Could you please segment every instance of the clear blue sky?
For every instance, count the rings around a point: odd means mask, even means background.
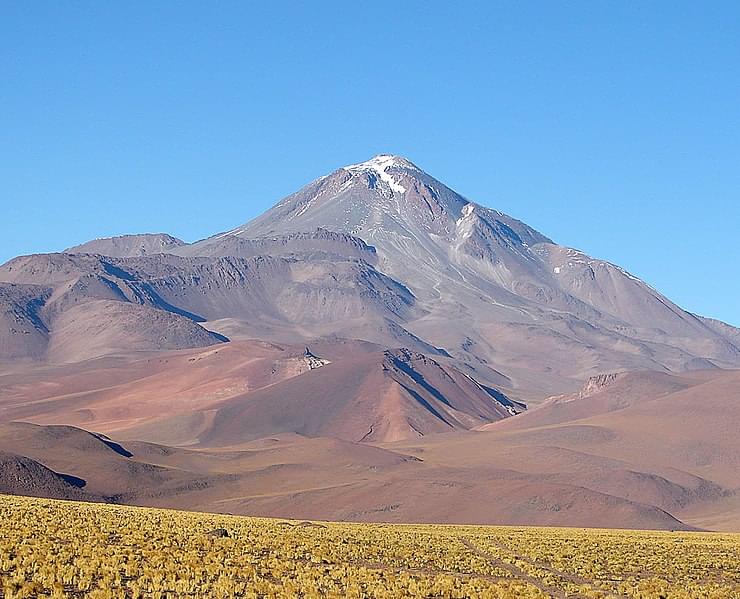
[[[736,2],[588,2],[443,3],[439,2],[215,2],[1,2],[0,20],[0,262],[20,253],[55,251],[91,238],[127,233],[165,231],[191,241],[245,222],[310,180],[340,166],[383,152],[402,154],[471,199],[519,217],[557,241],[623,265],[690,310],[740,323],[740,5]]]

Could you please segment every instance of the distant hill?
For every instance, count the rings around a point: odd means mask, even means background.
[[[127,235],[93,240],[64,250],[64,253],[80,254],[78,253],[99,254],[114,257],[137,257],[161,253],[166,253],[178,247],[185,245],[183,241],[164,233],[150,234]]]

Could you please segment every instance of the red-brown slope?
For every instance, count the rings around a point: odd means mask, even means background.
[[[740,466],[739,418],[740,372],[714,370],[681,375],[625,374],[592,382],[584,392],[553,400],[540,408],[490,426],[483,432],[456,430],[376,446],[321,437],[308,438],[293,434],[266,435],[265,431],[299,429],[309,435],[362,434],[368,421],[379,416],[386,418],[376,430],[387,436],[412,422],[431,427],[441,422],[429,407],[448,420],[464,424],[462,415],[473,413],[483,399],[470,390],[451,399],[471,379],[410,352],[376,352],[370,346],[340,343],[311,346],[315,353],[332,357],[332,363],[230,399],[192,404],[204,419],[185,432],[190,439],[200,436],[200,447],[186,449],[122,440],[121,444],[130,457],[111,450],[100,437],[66,427],[0,426],[0,450],[25,455],[52,470],[88,480],[85,490],[129,503],[290,517],[409,522],[462,522],[664,528],[680,528],[685,524],[736,531],[740,523],[738,495]],[[195,398],[212,383],[215,390],[230,377],[208,379],[231,363],[235,377],[252,368],[264,375],[263,365],[282,363],[283,350],[267,345],[251,348],[227,345],[201,352],[177,352],[136,363],[137,381],[119,380],[109,399],[97,406],[98,417],[116,406],[115,394],[128,387],[127,402],[135,403],[136,388],[150,390],[135,409],[148,405],[153,414],[178,409],[176,398],[192,390]],[[68,388],[89,386],[108,364],[110,383],[123,376],[112,360],[103,360],[100,367],[56,382]],[[50,397],[26,408],[57,404],[45,417],[60,418],[73,404],[54,394],[54,375],[28,384],[49,389]],[[150,439],[182,433],[182,416],[146,419]],[[167,373],[178,377],[168,382],[175,395],[159,401],[156,391],[168,389]],[[448,403],[440,401],[430,389],[443,390]],[[16,379],[15,393],[23,393],[22,379]],[[135,438],[136,429],[128,428],[126,437]]]
[[[572,450],[598,450],[599,455],[655,466],[662,465],[685,470],[731,488],[740,488],[740,405],[740,371],[721,371],[713,370],[669,376],[653,373],[636,373],[620,375],[615,382],[593,392],[557,399],[507,422],[483,427],[500,437],[519,442],[556,444]]]
[[[95,359],[73,364],[29,367],[0,376],[0,421],[25,420],[41,423],[78,425],[109,433],[164,417],[204,410],[221,401],[302,373],[324,363],[320,358],[304,356],[304,347],[281,346],[257,341],[244,341],[218,345],[212,348],[141,354]],[[352,345],[347,351],[363,349],[361,345]]]
[[[529,411],[526,418],[511,419],[505,426],[496,429],[518,430],[572,421],[612,412],[646,401],[650,401],[668,394],[697,385],[702,381],[701,374],[675,375],[656,372],[622,372],[591,377],[580,392],[568,395],[552,397]],[[480,430],[490,430],[493,425],[483,425]]]
[[[317,340],[308,353],[303,346],[283,346],[256,341],[242,341],[219,345],[213,348],[90,360],[76,364],[30,368],[12,374],[0,375],[0,421],[24,420],[44,424],[65,424],[85,427],[121,437],[184,445],[198,441],[206,445],[229,445],[276,433],[295,432],[311,436],[331,436],[356,441],[392,441],[437,432],[470,429],[508,416],[524,408],[499,392],[484,386],[452,366],[406,349],[384,351],[368,343],[337,339]]]
[[[315,371],[228,401],[218,408],[210,422],[199,436],[201,446],[229,445],[275,433],[294,432],[309,436],[329,436],[355,441],[394,441],[434,433],[471,429],[483,423],[505,418],[521,408],[501,394],[486,388],[453,367],[443,365],[424,355],[402,349],[368,354],[335,362]]]
[[[404,451],[421,450],[425,459],[442,460],[449,464],[466,463],[473,469],[506,466],[541,481],[573,484],[598,492],[656,506],[699,526],[733,526],[733,522],[740,523],[740,510],[733,498],[740,489],[740,440],[737,434],[740,426],[740,372],[715,370],[674,376],[640,373],[620,375],[601,388],[590,388],[585,392],[555,399],[532,411],[500,423],[484,426],[481,435],[444,439],[437,437],[420,446],[398,445]],[[703,515],[716,512],[718,505],[727,506],[724,517],[705,520]],[[734,510],[737,516],[727,515]]]
[[[490,468],[468,469],[464,464],[454,467],[369,445],[324,438],[306,438],[289,434],[255,441],[229,450],[192,450],[130,441],[120,445],[73,427],[44,427],[22,424],[0,425],[0,450],[10,443],[48,468],[59,469],[87,482],[85,489],[102,491],[107,498],[124,503],[279,517],[369,521],[525,524],[668,528],[684,528],[683,524],[656,506],[597,492],[571,484],[544,481],[510,470]],[[44,487],[44,477],[38,477],[37,494],[52,496],[57,492],[54,480]]]

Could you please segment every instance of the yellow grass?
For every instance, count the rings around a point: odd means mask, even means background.
[[[310,523],[0,496],[0,588],[6,597],[348,597],[483,597],[487,598],[540,597],[723,598],[740,597],[740,535],[514,527]],[[217,528],[227,529],[229,536],[222,538],[207,534]]]

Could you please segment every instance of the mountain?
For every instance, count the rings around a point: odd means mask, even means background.
[[[0,338],[0,359],[71,361],[125,351],[187,348],[241,338],[293,343],[328,336],[366,340],[388,348],[406,347],[427,355],[451,356],[461,370],[492,386],[504,384],[510,395],[536,403],[547,395],[575,391],[586,378],[606,371],[651,370],[667,372],[740,366],[740,331],[728,325],[688,313],[624,269],[558,244],[520,221],[462,197],[406,159],[381,154],[368,161],[343,167],[306,185],[251,222],[190,245],[163,234],[97,240],[58,254],[19,257],[0,267],[0,303],[5,326]]]
[[[740,488],[737,435],[740,389],[740,329],[687,312],[621,267],[561,245],[514,218],[464,198],[403,157],[382,155],[322,176],[246,224],[189,245],[166,234],[125,236],[90,242],[60,253],[16,257],[0,267],[0,491],[92,500],[287,517],[390,521],[735,529],[740,525]]]
[[[98,255],[48,254],[19,257],[0,267],[0,299],[5,298],[5,313],[15,318],[17,325],[10,328],[10,338],[20,329],[22,343],[1,343],[0,359],[44,357],[53,361],[73,361],[113,353],[142,350],[153,350],[203,346],[224,341],[224,337],[200,327],[193,316],[168,304],[144,282],[139,281],[115,265],[115,259],[105,259]]]
[[[548,237],[507,215],[467,200],[404,158],[382,154],[366,162],[341,168],[312,182],[249,223],[182,249],[191,255],[248,240],[266,243],[320,228],[359,238],[375,249],[377,269],[408,287],[422,315],[401,323],[409,333],[471,365],[486,365],[507,375],[524,397],[533,398],[547,393],[577,389],[583,379],[603,371],[645,369],[668,372],[711,367],[733,367],[740,364],[737,329],[687,313],[644,282],[619,267],[552,242]]]
[[[78,254],[99,254],[114,257],[136,257],[168,252],[178,247],[185,245],[184,241],[163,233],[153,234],[127,235],[116,237],[97,239],[66,249],[63,253]]]

